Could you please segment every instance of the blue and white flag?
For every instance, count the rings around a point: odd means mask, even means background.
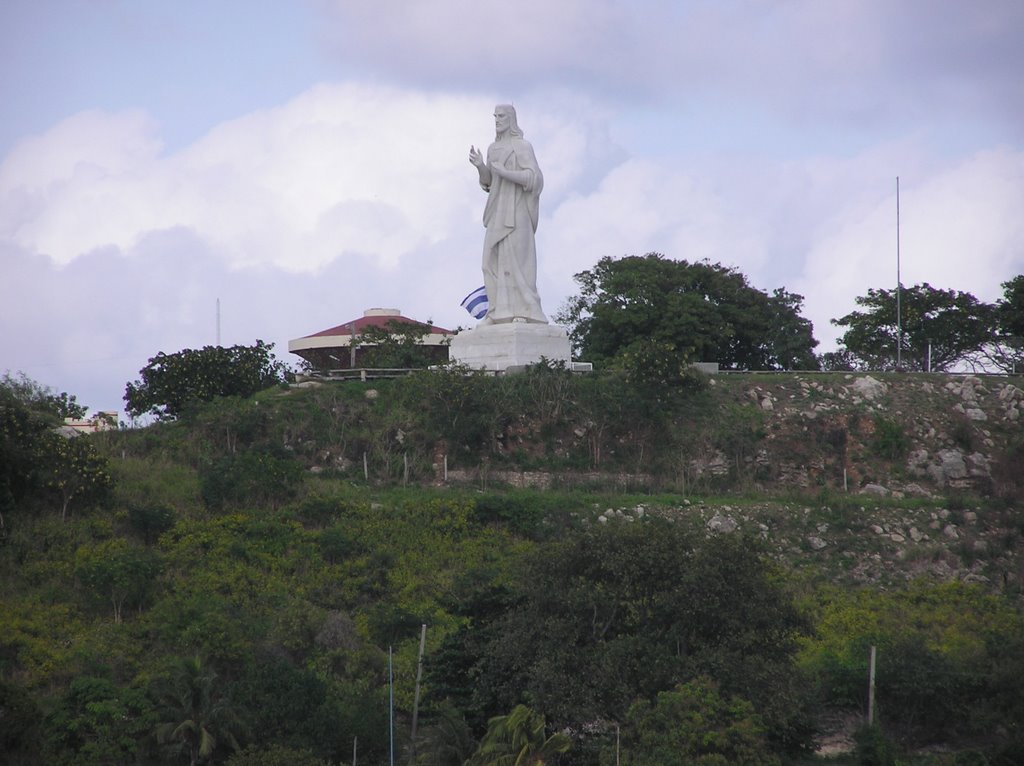
[[[477,320],[481,319],[486,315],[489,306],[485,288],[482,286],[472,292],[463,299],[460,305]]]

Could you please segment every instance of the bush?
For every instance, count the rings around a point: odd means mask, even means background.
[[[894,461],[903,459],[909,451],[910,443],[901,424],[882,416],[876,416],[874,420],[874,433],[871,445],[872,452],[880,457]]]
[[[855,747],[855,756],[859,766],[893,766],[897,763],[896,748],[892,741],[878,725],[865,725],[856,731],[854,735]]]
[[[200,473],[201,497],[210,510],[220,511],[227,507],[260,506],[268,504],[275,509],[283,502],[295,496],[303,478],[303,470],[300,464],[290,457],[279,458],[264,452],[247,452],[237,455],[227,455]]]

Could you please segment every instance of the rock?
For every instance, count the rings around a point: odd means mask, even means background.
[[[919,531],[916,527],[911,527],[909,530],[909,535],[911,539],[915,542],[920,542],[924,539],[925,535]]]
[[[966,478],[968,474],[967,467],[963,454],[958,450],[954,449],[940,450],[937,457],[939,461],[938,465],[929,466],[929,472],[938,483],[946,483],[950,480]]]
[[[966,462],[967,470],[969,475],[975,477],[987,477],[991,476],[991,471],[988,457],[981,453],[977,452],[967,455]]]
[[[979,408],[967,408],[965,411],[965,415],[970,419],[974,421],[987,421],[987,416],[984,411]]]
[[[774,407],[773,400],[769,396],[765,396],[760,402],[760,406],[762,410],[767,411],[773,411]]]
[[[598,516],[597,521],[602,524],[607,524],[608,522],[608,518],[604,515],[603,514]]]
[[[872,401],[886,394],[888,389],[886,384],[869,376],[864,376],[857,379],[848,387],[855,393],[867,400]]]
[[[883,486],[869,483],[860,489],[860,494],[866,494],[881,497],[887,497],[891,492]]]
[[[943,529],[943,533],[947,538],[955,540],[959,538],[959,533],[956,526],[952,524],[947,524]]]
[[[972,511],[967,511],[962,514],[964,522],[970,524],[976,523],[977,519],[977,513]]]
[[[910,452],[907,461],[907,466],[908,470],[912,475],[921,476],[926,475],[930,459],[929,452],[925,449],[919,449]]]
[[[827,547],[828,543],[820,538],[816,536],[811,536],[806,539],[811,548],[816,551],[821,550],[826,547]]]
[[[707,530],[718,533],[730,533],[734,531],[738,528],[738,524],[732,517],[717,514],[707,522]]]
[[[1018,398],[1024,398],[1024,393],[1017,387],[1012,384],[1007,384],[998,392],[998,399],[1001,401],[1012,401]]]
[[[379,391],[375,389],[369,389],[364,393],[364,397],[369,400],[373,400],[377,399],[379,395]]]
[[[906,538],[901,534],[894,533],[890,535],[890,538],[893,542],[902,543],[906,541]]]
[[[871,525],[870,529],[877,535],[881,535],[884,534],[884,530],[881,526],[875,525]]]
[[[972,545],[974,552],[983,554],[988,551],[988,544],[986,540],[979,539],[974,541]]]

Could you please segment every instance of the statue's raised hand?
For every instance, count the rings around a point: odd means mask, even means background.
[[[469,156],[469,161],[478,168],[484,167],[484,159],[481,152],[471,145]]]

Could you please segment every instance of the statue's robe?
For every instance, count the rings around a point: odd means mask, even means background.
[[[512,171],[525,171],[527,177],[524,185],[500,178],[492,172],[490,186],[481,185],[489,195],[482,218],[486,231],[483,253],[483,273],[489,308],[483,323],[498,323],[520,321],[547,323],[536,286],[537,268],[535,234],[539,217],[539,197],[543,187],[543,178],[531,144],[520,138],[510,137],[491,144],[487,151],[487,165],[496,164]]]

